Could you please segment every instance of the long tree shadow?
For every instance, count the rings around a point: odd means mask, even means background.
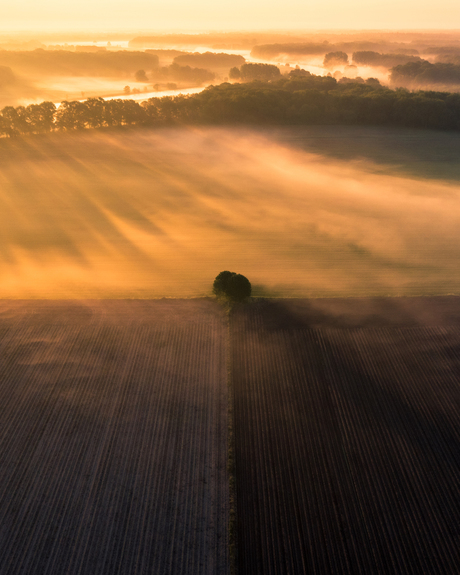
[[[453,573],[459,560],[458,545],[460,508],[456,492],[460,473],[460,434],[457,426],[460,404],[460,333],[458,320],[459,298],[426,298],[426,306],[433,308],[431,316],[420,312],[424,297],[411,304],[403,300],[366,300],[292,301],[263,301],[233,309],[232,329],[245,363],[235,365],[235,374],[243,379],[236,409],[262,414],[246,423],[237,419],[246,436],[238,439],[242,458],[250,437],[269,463],[261,464],[270,477],[267,489],[271,499],[254,490],[246,496],[247,485],[260,485],[249,464],[241,484],[246,505],[254,499],[260,507],[271,508],[273,561],[285,566],[307,562],[313,572],[322,572],[321,562],[336,561],[340,573]],[[246,529],[266,529],[255,520],[250,522],[240,507],[243,555],[241,567],[246,572],[249,536]],[[267,558],[263,543],[255,555],[261,563]],[[266,425],[262,444],[259,425]],[[452,312],[455,321],[444,326]],[[263,376],[251,366],[263,368]],[[295,529],[285,522],[290,516]],[[243,350],[250,345],[251,355]]]
[[[274,131],[278,141],[301,150],[341,160],[364,160],[372,163],[375,171],[441,180],[460,181],[460,167],[458,161],[460,150],[460,137],[454,133],[431,130],[419,130],[407,128],[397,128],[350,126],[307,126],[291,128],[280,128]]]

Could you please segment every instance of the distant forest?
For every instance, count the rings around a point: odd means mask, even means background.
[[[408,87],[415,87],[418,85],[433,85],[435,84],[448,86],[460,84],[460,65],[452,63],[431,63],[425,60],[411,62],[393,67],[391,71],[390,79],[392,83],[405,85]]]
[[[308,56],[323,55],[332,51],[343,51],[347,53],[358,51],[374,51],[379,52],[383,49],[394,51],[400,54],[419,55],[417,50],[402,43],[398,43],[392,42],[386,43],[371,41],[353,41],[334,43],[324,42],[320,43],[316,42],[272,44],[254,46],[250,52],[253,57],[264,59],[275,59],[281,56]]]
[[[267,82],[259,81],[211,86],[196,95],[156,98],[152,98],[141,103],[130,100],[104,100],[100,98],[92,98],[83,102],[65,101],[57,108],[49,102],[22,107],[4,107],[0,116],[0,133],[4,136],[82,129],[124,126],[160,126],[190,124],[213,125],[297,125],[330,124],[399,126],[448,130],[460,130],[460,93],[425,91],[410,92],[405,89],[392,90],[379,85],[378,81],[371,79],[361,83],[337,81],[332,77],[314,76],[303,70],[294,70],[287,76]]]
[[[195,53],[183,54],[175,57],[174,62],[179,65],[184,65],[195,66],[213,70],[217,70],[222,69],[227,70],[232,67],[241,65],[245,63],[245,58],[239,55],[235,55],[223,53],[218,53],[207,52],[203,53]]]
[[[159,56],[153,53],[121,51],[111,52],[105,51],[89,52],[85,51],[75,52],[63,50],[51,51],[40,49],[30,51],[16,51],[0,50],[0,65],[35,74],[86,76],[99,76],[131,75],[140,69],[154,69],[159,67]]]
[[[388,69],[399,65],[403,65],[409,62],[422,62],[423,60],[419,57],[406,54],[383,54],[372,51],[359,51],[353,53],[352,58],[354,64],[367,66],[380,67]]]

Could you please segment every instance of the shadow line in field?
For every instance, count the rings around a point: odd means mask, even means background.
[[[460,138],[458,134],[433,130],[419,130],[407,128],[398,128],[346,126],[306,126],[286,129],[280,128],[275,133],[277,138],[283,143],[301,150],[340,160],[362,160],[374,163],[373,168],[378,172],[399,174],[428,179],[445,180],[460,182],[460,167],[458,160],[460,153]]]

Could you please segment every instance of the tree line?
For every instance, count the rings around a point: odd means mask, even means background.
[[[16,51],[0,50],[0,65],[9,67],[15,70],[19,70],[33,74],[39,73],[53,75],[78,76],[84,75],[91,76],[125,76],[133,74],[139,69],[154,69],[159,67],[159,59],[157,55],[143,52],[118,51],[76,52],[65,50],[52,51],[41,49],[30,51]]]
[[[397,66],[406,64],[410,62],[423,62],[420,57],[407,54],[389,53],[380,53],[373,51],[358,51],[353,53],[352,58],[354,64],[367,66],[382,67],[388,69]]]
[[[65,100],[58,108],[49,102],[16,107],[7,106],[0,112],[0,134],[6,136],[96,128],[130,126],[159,126],[189,124],[216,125],[296,125],[329,124],[381,125],[452,130],[460,130],[460,93],[425,91],[410,92],[404,89],[393,90],[381,87],[377,82],[338,82],[332,77],[315,76],[303,71],[294,70],[286,77],[271,82],[226,83],[209,87],[196,95],[156,98],[152,98],[140,103],[130,100],[104,100],[100,98],[91,98],[83,102]]]
[[[403,65],[399,65],[392,68],[390,78],[393,83],[410,86],[435,84],[448,85],[460,84],[460,65],[452,63],[431,63],[425,60],[421,60],[417,62],[409,62]]]
[[[338,51],[349,53],[360,51],[378,51],[385,48],[392,52],[397,51],[402,54],[406,54],[419,55],[417,50],[402,43],[387,41],[374,41],[355,41],[331,43],[326,41],[322,42],[280,43],[260,45],[254,46],[251,51],[251,56],[262,59],[275,59],[285,55],[293,57],[301,55],[304,56],[318,56],[323,55],[329,52]]]
[[[212,72],[206,69],[192,67],[188,65],[182,66],[175,62],[170,65],[162,67],[152,70],[150,80],[154,82],[159,81],[176,81],[196,85],[201,85],[206,82],[210,82],[214,80],[216,75]],[[149,81],[146,75],[145,79],[139,81]],[[139,79],[137,75],[136,77],[137,81]]]

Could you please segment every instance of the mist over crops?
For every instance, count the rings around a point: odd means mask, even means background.
[[[256,295],[295,296],[409,295],[458,293],[460,240],[459,181],[448,168],[456,163],[448,159],[445,168],[435,170],[444,158],[434,155],[432,160],[413,162],[410,172],[404,172],[393,162],[376,161],[382,154],[382,133],[391,136],[391,131],[345,129],[342,140],[317,128],[314,146],[310,131],[247,131],[236,129],[179,129],[54,135],[1,143],[0,176],[0,298],[194,297],[209,294],[213,277],[223,269],[236,269],[250,278]],[[429,158],[433,146],[430,133],[410,132]],[[410,138],[400,156],[411,148]],[[427,164],[433,173],[427,179]],[[367,152],[374,146],[375,156]]]

